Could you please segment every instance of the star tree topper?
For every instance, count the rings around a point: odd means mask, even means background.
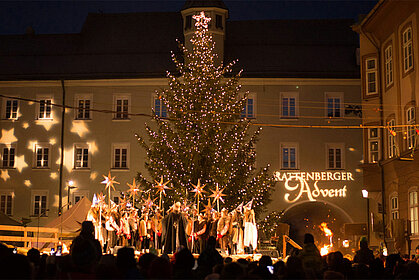
[[[201,26],[206,29],[208,28],[208,24],[211,20],[211,18],[210,17],[206,17],[204,11],[201,11],[200,14],[192,16],[194,17],[192,18],[196,20],[195,26],[197,27]]]

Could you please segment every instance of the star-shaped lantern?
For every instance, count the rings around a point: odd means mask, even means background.
[[[102,175],[103,176],[105,180],[100,183],[105,184],[106,184],[105,189],[106,190],[108,190],[108,201],[110,205],[111,196],[110,194],[111,190],[111,187],[114,191],[115,189],[114,184],[119,184],[119,182],[115,181],[115,177],[116,176],[112,177],[110,172],[109,170],[108,176]]]
[[[153,199],[153,201],[150,197],[150,194],[149,194],[147,199],[144,199],[143,197],[143,205],[147,210],[151,208],[155,205],[154,202],[157,198]]]
[[[120,198],[119,206],[123,209],[127,208],[127,207],[129,203],[129,202],[126,198],[125,196],[124,198]]]
[[[196,193],[194,194],[196,195],[193,195],[199,199],[200,195],[202,198],[202,194],[205,193],[206,193],[206,191],[202,189],[206,186],[205,184],[201,186],[200,179],[198,179],[198,181],[197,185],[192,184],[192,186],[195,188],[191,191]]]
[[[201,211],[206,212],[211,212],[213,209],[213,207],[212,207],[210,199],[208,199],[208,201],[207,205],[204,205],[204,209]]]
[[[105,204],[105,195],[103,195],[102,191],[101,193],[97,195],[97,205],[101,206],[102,208]]]
[[[115,176],[112,177],[110,172],[109,170],[108,176],[102,175],[103,176],[105,180],[100,183],[105,184],[106,184],[105,190],[108,189],[113,188],[111,189],[115,190],[114,184],[119,184],[119,182],[115,181]]]
[[[160,182],[155,181],[156,185],[153,187],[157,188],[157,193],[161,194],[159,195],[164,194],[166,196],[165,190],[168,189],[172,189],[166,185],[170,182],[170,180],[164,183],[163,176],[162,176],[160,180]]]
[[[208,24],[211,20],[211,18],[210,17],[206,17],[204,11],[201,11],[200,14],[192,16],[194,17],[192,18],[196,20],[195,26],[197,27],[201,26],[206,29],[208,28]]]
[[[126,191],[129,193],[129,194],[131,198],[133,198],[134,201],[135,199],[135,198],[140,191],[139,186],[136,182],[135,177],[132,184],[127,183],[128,187],[129,185],[129,190]]]
[[[217,185],[215,190],[211,190],[212,194],[208,197],[212,197],[214,198],[213,203],[218,202],[220,199],[224,204],[224,199],[222,197],[227,195],[225,194],[223,194],[223,192],[225,188],[224,188],[220,190],[218,184]]]

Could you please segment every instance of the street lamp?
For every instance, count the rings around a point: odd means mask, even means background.
[[[68,211],[70,207],[70,193],[71,189],[75,189],[76,187],[74,185],[74,181],[70,180],[68,183],[67,190],[68,194],[67,209]]]
[[[370,241],[370,217],[369,202],[368,191],[365,189],[363,189],[362,192],[362,197],[366,199],[367,213],[367,239],[369,243]]]

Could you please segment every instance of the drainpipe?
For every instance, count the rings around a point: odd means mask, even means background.
[[[59,198],[58,215],[61,216],[62,212],[62,195],[63,195],[62,191],[63,187],[62,188],[63,182],[63,172],[64,152],[64,138],[65,118],[65,108],[66,110],[65,103],[65,97],[66,99],[64,80],[61,80],[62,94],[62,107],[61,128],[61,135],[60,144],[61,154],[59,172]]]
[[[382,202],[381,200],[382,208],[382,223],[383,241],[387,249],[386,234],[386,222],[385,218],[386,206],[385,187],[384,174],[384,169],[383,158],[378,163],[380,168],[381,176],[381,182]],[[381,70],[380,66],[381,58],[380,46],[362,30],[362,26],[360,26],[359,29],[360,34],[364,35],[376,49],[377,55],[377,69],[380,69],[377,73],[381,79]],[[380,112],[380,125],[383,126],[385,125],[384,121],[383,102],[383,97],[381,88],[380,84],[379,92]],[[381,156],[384,157],[384,130],[385,129],[381,128],[381,137],[382,141],[381,146]]]

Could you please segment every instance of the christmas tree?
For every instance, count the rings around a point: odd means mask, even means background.
[[[211,190],[216,190],[217,184],[226,196],[220,197],[225,201],[219,205],[231,210],[242,202],[246,203],[253,199],[253,207],[257,213],[263,211],[270,200],[270,193],[275,182],[267,166],[257,171],[255,167],[255,146],[262,128],[254,128],[249,120],[240,116],[247,101],[247,93],[241,94],[239,80],[241,71],[235,75],[231,74],[234,61],[226,66],[216,64],[217,55],[214,51],[214,42],[208,30],[209,18],[202,12],[194,17],[196,30],[191,40],[192,47],[188,50],[184,45],[179,44],[183,55],[180,59],[172,53],[172,59],[176,66],[178,73],[167,73],[169,89],[157,91],[161,106],[165,106],[167,114],[164,118],[153,113],[156,128],[146,124],[148,142],[142,137],[138,137],[138,141],[147,152],[146,168],[152,177],[151,182],[144,174],[138,173],[138,178],[142,186],[147,190],[153,187],[163,177],[165,182],[170,180],[171,190],[166,190],[165,205],[170,205],[175,201],[187,198],[194,202],[193,186],[200,180],[201,185],[205,184],[202,200],[206,202],[211,195]]]

